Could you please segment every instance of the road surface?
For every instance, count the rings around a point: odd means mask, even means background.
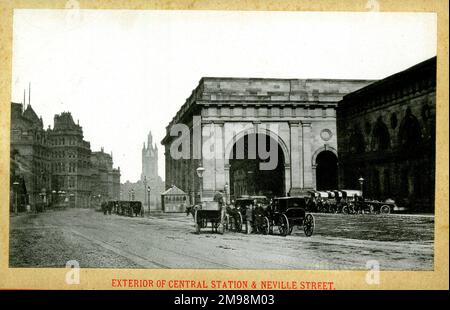
[[[67,261],[77,260],[82,268],[174,268],[243,269],[366,269],[366,262],[370,260],[378,260],[382,270],[433,270],[433,246],[434,216],[315,214],[316,222],[316,231],[312,237],[306,237],[302,231],[295,228],[292,235],[285,237],[274,235],[247,235],[242,233],[228,232],[222,235],[206,230],[199,235],[194,233],[193,217],[182,214],[163,215],[140,218],[115,215],[105,215],[94,210],[74,208],[56,211],[51,210],[37,214],[23,214],[11,217],[10,228],[10,267],[65,267]]]

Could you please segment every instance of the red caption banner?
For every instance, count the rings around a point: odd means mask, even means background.
[[[114,288],[135,288],[168,289],[255,289],[278,290],[335,290],[334,281],[278,281],[266,280],[258,281],[236,280],[213,280],[209,281],[201,280],[180,280],[152,279],[111,279],[111,286]]]

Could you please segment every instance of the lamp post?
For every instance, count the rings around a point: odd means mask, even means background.
[[[196,170],[198,178],[199,176],[200,182],[200,188],[199,192],[200,196],[200,205],[202,202],[202,196],[203,184],[202,177],[203,179],[203,174],[205,170],[206,169],[201,166],[199,166]]]
[[[17,199],[18,193],[17,194],[19,183],[20,182],[15,181],[13,182],[14,198],[14,209],[13,207],[15,215],[19,214],[18,213],[18,197]]]
[[[363,177],[361,176],[358,180],[360,184],[361,194],[362,198],[364,198],[363,191],[363,187],[364,181],[365,181]]]
[[[143,182],[144,186],[144,206],[148,203],[150,202],[148,200],[147,202],[147,197],[145,192],[147,189],[147,179],[145,175],[144,178]]]
[[[51,203],[52,207],[54,207],[55,201],[56,190],[52,190],[51,192],[52,194],[51,199]]]
[[[225,183],[224,189],[225,193],[225,203],[227,206],[229,201],[228,196],[229,187],[228,183]]]
[[[61,201],[62,191],[60,190],[58,190],[57,194],[57,198],[58,208],[61,207]]]
[[[150,186],[147,186],[147,192],[148,208],[148,213],[150,214],[151,207],[150,206],[150,198],[151,190]]]
[[[63,201],[63,206],[64,208],[67,207],[68,198],[67,197],[67,193],[63,190],[61,193],[64,200]]]

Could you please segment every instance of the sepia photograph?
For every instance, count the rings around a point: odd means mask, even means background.
[[[9,268],[54,268],[169,269],[328,270],[434,271],[435,266],[436,132],[437,14],[432,12],[342,12],[170,10],[96,10],[77,8],[77,1],[69,1],[70,9],[15,9],[13,15],[10,121],[9,221]]]

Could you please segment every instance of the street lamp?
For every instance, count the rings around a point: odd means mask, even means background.
[[[228,183],[225,183],[224,189],[225,193],[225,204],[228,204],[228,193],[229,187]]]
[[[17,195],[18,196],[17,192],[18,190],[19,182],[15,181],[13,182],[14,196],[14,212],[16,216],[18,213],[18,199]]]
[[[200,192],[199,190],[200,198],[200,205],[202,202],[202,196],[203,182],[202,180],[204,171],[206,171],[204,170],[206,169],[201,166],[199,166],[196,170],[196,172],[200,180]]]
[[[64,200],[63,201],[63,207],[65,208],[67,207],[68,199],[67,195],[66,195],[67,193],[63,190],[61,193]]]
[[[363,194],[363,187],[364,181],[365,181],[363,177],[361,176],[358,180],[360,184],[361,192],[362,199],[364,197]]]
[[[150,196],[151,190],[150,186],[147,186],[147,193],[148,207],[148,211],[150,215],[151,206],[150,208]]]
[[[56,190],[52,190],[51,192],[52,194],[51,199],[51,203],[52,207],[54,207],[55,201]]]
[[[144,207],[146,203],[147,204],[146,198],[147,199],[145,192],[147,189],[147,179],[145,175],[144,177],[144,181],[143,179],[144,187]],[[149,204],[149,201],[148,202]]]

